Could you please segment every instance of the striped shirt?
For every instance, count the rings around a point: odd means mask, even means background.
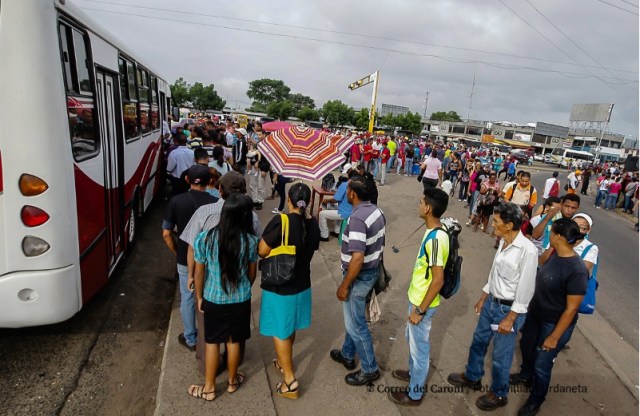
[[[341,250],[341,261],[343,270],[347,270],[352,257],[352,253],[357,252],[364,253],[364,262],[362,266],[362,270],[374,269],[378,267],[383,252],[385,241],[385,226],[386,222],[382,211],[370,202],[366,201],[355,206],[347,222],[347,225],[343,235]]]

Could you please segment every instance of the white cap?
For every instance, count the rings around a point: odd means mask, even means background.
[[[344,165],[342,172],[342,174],[347,174],[349,170],[351,170],[353,166],[352,163],[346,163],[348,164]]]
[[[588,223],[590,228],[593,226],[593,222],[592,217],[585,213],[578,213],[573,216],[572,219],[581,218],[585,219]]]
[[[235,131],[240,133],[245,137],[247,136],[247,132],[246,129],[242,128],[237,128],[239,129],[235,129]]]

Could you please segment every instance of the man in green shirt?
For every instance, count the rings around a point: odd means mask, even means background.
[[[409,305],[405,334],[409,347],[409,370],[393,370],[392,377],[409,383],[407,389],[398,391],[394,390],[388,393],[389,399],[397,404],[411,406],[416,406],[420,404],[426,391],[425,385],[429,367],[430,343],[429,337],[433,317],[440,302],[440,293],[444,280],[444,271],[449,253],[449,235],[442,228],[440,219],[448,207],[448,194],[442,190],[435,188],[427,188],[419,203],[419,215],[424,221],[427,228],[418,253],[408,291]]]
[[[388,147],[390,154],[390,158],[387,164],[387,172],[388,174],[393,166],[393,165],[397,158],[397,145],[395,137],[393,137],[388,141],[387,146]]]

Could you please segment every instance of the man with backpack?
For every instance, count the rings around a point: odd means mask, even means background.
[[[449,255],[449,235],[439,220],[446,210],[448,205],[448,194],[442,190],[435,188],[427,188],[419,202],[419,215],[424,220],[426,231],[419,250],[408,291],[409,304],[407,321],[405,334],[409,348],[409,370],[393,370],[392,377],[408,383],[407,390],[393,390],[388,393],[389,400],[397,404],[411,406],[416,406],[421,403],[425,392],[425,385],[429,368],[430,344],[429,338],[433,317],[440,302],[440,291],[444,283],[444,271]]]
[[[509,187],[505,187],[504,191],[504,199],[509,202],[512,202],[518,205],[527,205],[532,208],[537,204],[537,191],[530,182],[531,173],[522,171],[520,174],[516,183]]]
[[[549,178],[545,181],[545,185],[543,195],[543,204],[551,196],[555,197],[559,197],[560,188],[560,184],[558,179],[559,173],[558,171],[554,171],[551,178]]]

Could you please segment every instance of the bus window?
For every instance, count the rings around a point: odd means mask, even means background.
[[[151,92],[151,126],[152,130],[157,130],[160,126],[159,106],[158,97],[158,84],[156,76],[152,75],[151,78],[151,82],[150,86]]]
[[[137,72],[138,88],[139,93],[140,125],[142,134],[146,134],[151,131],[150,110],[149,99],[150,101],[149,86],[149,78],[146,70],[138,68]]]
[[[99,150],[99,140],[95,130],[94,115],[93,88],[90,80],[88,67],[90,67],[87,54],[87,39],[83,33],[65,23],[61,22],[59,26],[62,65],[64,69],[65,82],[67,93],[67,111],[73,156],[76,161],[82,161],[98,154]]]
[[[137,100],[137,93],[135,75],[136,74],[132,63],[126,59],[120,58],[120,78],[122,96],[121,98],[122,102],[123,122],[124,126],[125,140],[129,142],[139,137],[139,132]]]
[[[85,95],[92,95],[92,91],[89,73],[89,68],[86,50],[85,39],[83,34],[77,30],[73,29],[73,38],[77,72],[79,93]]]

